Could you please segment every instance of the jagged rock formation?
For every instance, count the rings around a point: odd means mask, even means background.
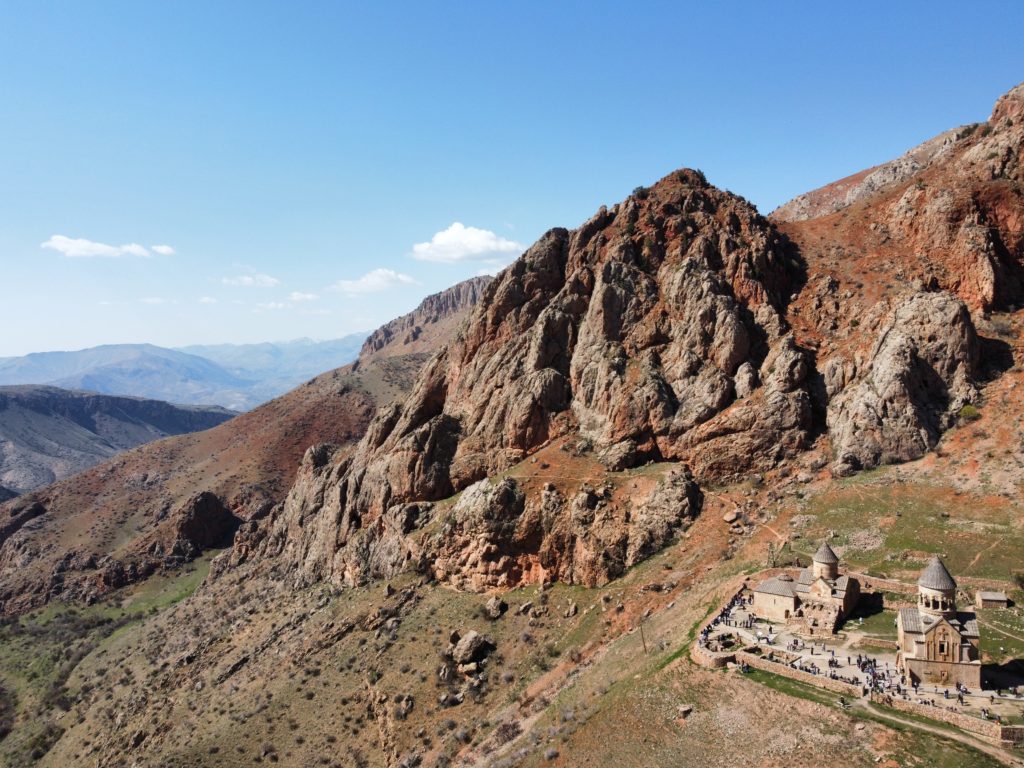
[[[22,493],[69,476],[126,450],[164,437],[209,429],[234,417],[233,412],[217,407],[175,405],[161,401],[66,390],[48,386],[23,385],[0,387],[0,481],[15,492]]]
[[[682,171],[598,214],[577,230],[552,229],[489,286],[463,333],[429,363],[407,401],[382,410],[353,456],[322,471],[315,480],[294,489],[270,538],[307,579],[359,580],[367,574],[363,531],[402,525],[407,505],[439,500],[519,461],[551,439],[571,432],[595,444],[610,467],[632,466],[651,457],[694,461],[698,476],[719,477],[751,468],[751,455],[766,466],[807,444],[811,413],[805,354],[786,333],[782,316],[789,291],[799,278],[799,264],[763,218],[747,202],[712,187],[696,172]],[[615,566],[553,564],[571,580],[590,581],[615,575]],[[530,535],[542,539],[556,531],[532,528]]]
[[[443,291],[428,296],[411,312],[385,324],[369,335],[364,342],[360,354],[360,360],[364,363],[379,355],[395,354],[395,350],[402,350],[403,354],[422,349],[433,350],[439,345],[437,339],[452,335],[454,318],[461,319],[463,313],[479,301],[485,288],[493,278],[489,276],[480,276],[462,282]]]
[[[809,195],[772,216],[784,236],[741,200],[711,187],[696,172],[682,171],[598,214],[575,231],[552,229],[491,284],[466,327],[422,372],[409,399],[379,412],[353,455],[327,462],[299,483],[263,537],[269,552],[280,553],[301,582],[323,579],[354,582],[429,558],[437,574],[475,590],[550,573],[587,584],[614,574],[585,560],[538,559],[557,532],[530,515],[544,500],[521,498],[514,482],[472,485],[514,466],[553,440],[580,440],[592,445],[607,470],[621,470],[653,458],[684,462],[699,482],[773,470],[821,437],[834,456],[836,473],[919,457],[933,447],[964,405],[976,399],[980,345],[969,310],[1022,301],[1021,263],[1024,256],[1019,156],[1024,128],[1020,87],[1001,99],[987,125],[948,132],[843,187]],[[465,498],[452,510],[469,516],[449,521],[452,539],[468,546],[476,535],[480,552],[449,557],[412,532],[438,524],[429,505],[462,490]],[[466,504],[475,499],[507,528],[481,528]],[[524,521],[531,538],[505,530]]]

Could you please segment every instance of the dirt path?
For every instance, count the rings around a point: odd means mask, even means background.
[[[978,552],[964,571],[965,575],[969,571],[979,562],[983,555],[987,553],[998,545],[1003,543],[1002,539],[998,538],[993,541],[991,545]]]
[[[978,750],[994,758],[1005,765],[1016,767],[1024,766],[1024,760],[1016,757],[1002,749],[982,740],[970,736],[965,733],[932,726],[913,720],[909,720],[880,709],[864,699],[855,700],[852,705],[869,711],[877,717],[959,742]]]
[[[979,623],[987,629],[988,629],[1021,642],[1024,642],[1024,637],[1019,636],[1007,631],[1001,629],[989,622],[979,620]]]

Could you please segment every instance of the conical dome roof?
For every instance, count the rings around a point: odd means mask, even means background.
[[[839,564],[839,558],[828,544],[823,542],[813,558],[814,563],[826,564]]]
[[[940,558],[938,556],[934,556],[922,573],[917,582],[918,586],[929,589],[941,591],[955,591],[957,586],[955,581]]]

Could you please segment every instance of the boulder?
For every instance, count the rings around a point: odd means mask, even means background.
[[[508,610],[508,605],[502,599],[497,596],[492,596],[485,604],[484,609],[489,619],[496,620],[502,616]]]

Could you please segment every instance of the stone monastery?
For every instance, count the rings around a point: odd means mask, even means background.
[[[802,569],[797,578],[784,574],[765,580],[754,589],[753,612],[758,616],[769,620],[792,623],[798,631],[808,635],[834,634],[840,624],[852,611],[860,596],[860,584],[855,578],[839,574],[839,558],[827,543],[823,543],[813,558],[811,567]]]

